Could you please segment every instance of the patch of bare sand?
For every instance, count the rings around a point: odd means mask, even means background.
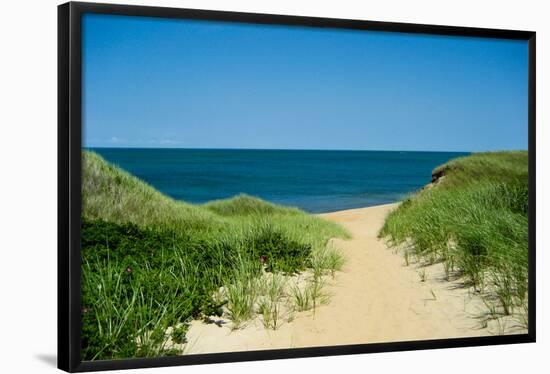
[[[405,267],[404,258],[388,248],[384,241],[377,238],[386,216],[397,204],[379,206],[335,212],[321,215],[325,219],[340,223],[353,235],[352,240],[335,240],[334,242],[346,259],[344,267],[324,289],[331,295],[329,304],[319,306],[313,311],[297,313],[292,320],[283,321],[277,330],[266,329],[258,318],[241,329],[232,331],[228,320],[221,318],[215,323],[208,324],[198,321],[192,323],[187,336],[189,341],[184,353],[204,353],[337,345],[479,336],[501,333],[515,333],[513,322],[508,326],[489,324],[484,324],[480,318],[486,315],[486,309],[480,297],[458,281],[443,281],[444,273],[443,266],[439,264],[422,267],[416,263]],[[420,275],[424,271],[426,278],[422,283]]]

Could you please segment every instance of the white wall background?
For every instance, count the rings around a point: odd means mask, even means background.
[[[0,373],[32,373],[51,372],[55,371],[56,333],[56,66],[57,0],[12,1],[2,3],[0,27],[0,254]],[[221,370],[238,371],[243,374],[306,372],[332,373],[347,370],[354,372],[381,372],[458,373],[471,372],[516,373],[549,365],[549,324],[544,315],[549,305],[546,297],[549,276],[543,272],[550,267],[549,256],[544,253],[549,244],[550,200],[547,194],[550,189],[550,132],[545,126],[545,92],[550,88],[548,69],[550,26],[543,1],[473,0],[448,1],[434,0],[366,1],[248,0],[124,1],[134,4],[345,18],[480,27],[534,30],[537,34],[537,192],[537,257],[538,343],[531,344],[333,357],[141,370],[140,373],[215,373]]]

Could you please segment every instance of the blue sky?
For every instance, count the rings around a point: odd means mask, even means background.
[[[527,148],[527,42],[490,39],[260,25],[87,14],[83,20],[83,108],[84,146],[91,147],[261,148],[288,149],[328,149],[474,151]]]

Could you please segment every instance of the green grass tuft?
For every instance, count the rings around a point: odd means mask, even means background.
[[[265,216],[278,214],[289,215],[298,215],[302,213],[299,209],[280,206],[259,199],[245,194],[241,194],[232,198],[223,200],[214,200],[203,205],[208,210],[223,216],[238,216],[261,215]]]

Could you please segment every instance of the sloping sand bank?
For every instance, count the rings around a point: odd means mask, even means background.
[[[299,313],[291,322],[286,321],[275,331],[264,328],[260,321],[252,321],[243,329],[232,331],[221,319],[219,324],[207,324],[197,321],[193,322],[187,335],[189,343],[184,353],[203,353],[352,344],[478,336],[500,333],[514,333],[508,327],[487,325],[480,322],[485,309],[480,297],[475,295],[458,281],[450,282],[443,280],[444,272],[441,263],[422,268],[418,263],[405,266],[403,256],[392,251],[377,236],[386,216],[398,204],[389,204],[374,207],[341,211],[321,215],[326,219],[338,222],[348,229],[353,236],[351,240],[334,242],[346,257],[346,264],[325,289],[331,296],[329,304],[319,306],[313,311]]]

